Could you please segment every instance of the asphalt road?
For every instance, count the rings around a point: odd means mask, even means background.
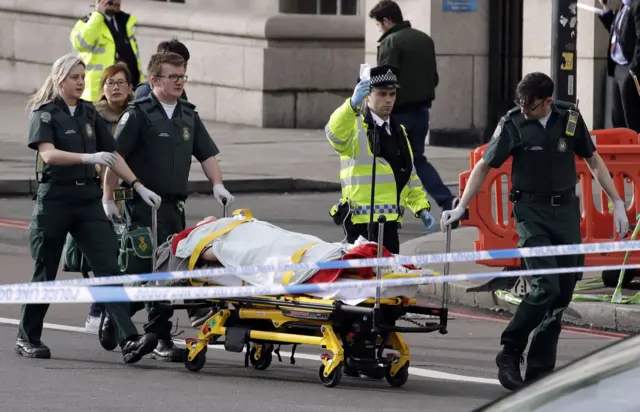
[[[205,368],[197,373],[188,372],[182,364],[168,364],[146,359],[135,365],[124,365],[119,351],[107,352],[100,347],[95,336],[82,332],[89,305],[81,304],[52,305],[48,313],[43,341],[51,347],[53,357],[49,360],[34,360],[21,357],[12,352],[20,306],[0,305],[0,370],[2,411],[95,411],[132,410],[162,412],[186,410],[244,411],[248,410],[283,411],[468,411],[508,393],[497,383],[494,359],[499,347],[499,337],[506,319],[454,307],[448,334],[405,335],[412,352],[412,372],[408,382],[403,388],[391,388],[386,382],[344,377],[340,386],[331,389],[323,387],[317,376],[320,351],[310,347],[298,347],[296,366],[289,364],[287,355],[263,372],[244,367],[244,355],[209,349]],[[344,235],[330,220],[328,210],[336,199],[335,193],[314,195],[266,195],[238,196],[234,207],[249,207],[255,217],[292,230],[313,234],[330,241],[340,240]],[[27,246],[26,222],[30,217],[33,204],[30,199],[0,199],[0,277],[5,284],[30,280],[32,265]],[[614,338],[604,333],[586,330],[579,331],[569,330],[562,333],[558,361],[561,365],[612,342]],[[220,215],[220,208],[211,197],[192,197],[187,204],[189,225],[208,215]],[[410,218],[401,235],[403,241],[421,235],[422,227],[419,220]],[[195,337],[195,331],[188,328],[186,314],[179,310],[175,316],[184,334],[176,339]],[[137,325],[143,325],[146,315],[140,312],[135,318]],[[60,272],[60,278],[68,278],[76,275]]]

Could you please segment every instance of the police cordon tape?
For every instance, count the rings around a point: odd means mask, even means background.
[[[30,284],[29,287],[14,285],[0,287],[0,304],[19,304],[116,302],[138,302],[209,299],[227,299],[259,296],[309,294],[355,288],[361,289],[367,287],[393,287],[489,278],[546,275],[622,269],[639,269],[640,264],[630,265],[618,265],[583,267],[558,268],[462,274],[442,276],[425,276],[376,280],[339,281],[330,283],[317,283],[290,285],[240,286],[201,286],[167,287],[87,286],[41,286],[37,283]]]
[[[640,240],[626,241],[576,244],[481,251],[473,251],[418,255],[410,256],[399,255],[387,258],[372,258],[326,261],[307,263],[212,268],[187,271],[159,272],[148,274],[108,276],[93,278],[78,278],[35,283],[26,283],[12,284],[7,286],[31,287],[50,286],[86,286],[119,285],[142,282],[209,278],[241,274],[249,274],[269,272],[282,272],[290,270],[317,269],[321,270],[330,269],[357,268],[383,266],[392,264],[409,265],[423,265],[448,262],[455,263],[482,260],[584,254],[622,252],[629,250],[640,250]]]

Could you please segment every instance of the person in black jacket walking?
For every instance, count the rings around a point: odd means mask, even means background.
[[[397,99],[392,114],[406,128],[414,155],[414,164],[418,175],[425,189],[434,199],[443,211],[454,209],[459,201],[444,183],[436,170],[427,160],[424,153],[425,140],[429,130],[429,118],[432,102],[435,98],[435,90],[439,82],[433,38],[423,32],[412,28],[410,22],[403,19],[402,11],[396,2],[389,0],[382,0],[370,10],[369,17],[375,20],[382,34],[379,40],[377,65],[392,65],[398,67],[401,87],[397,93]]]

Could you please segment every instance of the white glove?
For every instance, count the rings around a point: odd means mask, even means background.
[[[136,190],[145,203],[146,203],[151,207],[157,209],[160,207],[162,199],[157,194],[143,186],[144,185],[139,185]]]
[[[614,202],[614,208],[613,213],[614,223],[616,231],[621,237],[625,236],[629,228],[629,223],[625,208],[624,202],[621,200]]]
[[[226,199],[226,204],[229,205],[233,202],[235,198],[232,196],[222,184],[216,184],[213,188],[213,193],[215,198],[221,206],[224,206],[222,199]]]
[[[440,224],[442,232],[446,232],[446,227],[451,224],[459,220],[465,213],[465,209],[459,206],[455,208],[455,209],[443,212],[441,216],[441,220]]]
[[[115,165],[116,159],[116,155],[112,153],[106,152],[97,152],[99,153],[85,154],[82,155],[82,162],[85,164],[98,164],[105,165],[111,167]]]
[[[112,221],[115,219],[119,219],[120,217],[119,211],[113,200],[104,200],[102,201],[103,205],[103,208],[108,219]]]

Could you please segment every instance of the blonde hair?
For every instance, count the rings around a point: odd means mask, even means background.
[[[71,71],[78,65],[86,67],[82,60],[73,53],[69,53],[57,59],[52,65],[51,72],[39,90],[28,99],[27,104],[27,110],[32,111],[43,103],[50,100],[59,95],[59,84],[64,81]]]

